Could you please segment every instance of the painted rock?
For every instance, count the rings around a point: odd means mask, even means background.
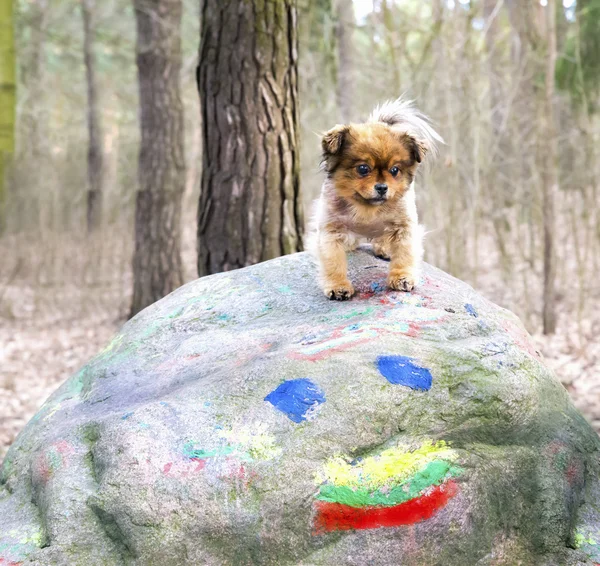
[[[599,438],[574,408],[560,382],[549,372],[517,317],[478,296],[469,286],[427,265],[422,280],[413,293],[389,292],[385,287],[387,264],[361,249],[349,258],[351,276],[358,291],[352,302],[329,302],[317,288],[314,265],[308,254],[297,254],[233,272],[207,277],[184,286],[128,322],[107,348],[60,388],[29,423],[5,457],[0,482],[0,565],[317,565],[572,565],[600,563]]]

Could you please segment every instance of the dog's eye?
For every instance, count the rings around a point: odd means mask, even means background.
[[[369,174],[370,172],[370,168],[369,166],[365,164],[362,164],[357,166],[357,171],[361,176],[365,176]]]
[[[399,172],[399,168],[395,166],[390,169],[391,176],[395,177],[397,176]]]

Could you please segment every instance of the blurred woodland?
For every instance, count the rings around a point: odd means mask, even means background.
[[[600,284],[596,276],[600,268],[600,0],[251,0],[0,0],[0,149],[3,179],[0,195],[0,455],[48,394],[100,349],[126,318],[178,285],[205,273],[234,268],[302,248],[303,223],[321,186],[319,134],[339,122],[363,120],[376,104],[404,93],[429,115],[446,141],[439,158],[420,177],[417,190],[420,216],[427,229],[426,260],[473,285],[490,299],[518,314],[584,413],[600,430]],[[293,61],[268,95],[275,111],[252,99],[246,64],[235,56],[254,47],[255,69],[267,65],[276,83],[279,63]],[[227,42],[228,67],[220,70],[219,42]],[[243,139],[244,152],[231,149],[231,136]],[[276,199],[282,218],[268,208],[269,198]],[[264,208],[262,221],[252,220],[254,207]],[[14,92],[10,59],[15,56]],[[150,265],[159,256],[162,267]]]

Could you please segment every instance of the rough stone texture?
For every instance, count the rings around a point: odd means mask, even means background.
[[[183,287],[133,318],[101,353],[54,394],[22,432],[6,456],[0,478],[0,565],[271,565],[571,565],[600,563],[599,438],[572,405],[560,382],[547,370],[517,317],[479,297],[469,286],[427,265],[422,280],[413,293],[388,292],[384,286],[387,264],[363,249],[350,257],[350,272],[359,294],[347,303],[330,302],[318,291],[313,263],[307,253],[288,256],[242,270],[206,277]],[[338,489],[350,497],[376,498],[379,507],[361,509],[331,520],[341,508],[320,496]],[[396,513],[384,505],[394,496],[410,500]]]

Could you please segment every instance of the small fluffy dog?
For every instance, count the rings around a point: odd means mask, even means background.
[[[387,284],[393,290],[412,291],[418,278],[423,251],[423,229],[418,223],[413,182],[419,165],[427,155],[435,152],[437,142],[444,142],[429,124],[428,119],[415,108],[412,102],[400,99],[385,103],[374,110],[366,123],[359,124],[337,125],[323,135],[322,142],[322,162],[326,175],[317,208],[315,244],[320,266],[321,285],[326,296],[333,300],[349,300],[355,291],[347,275],[346,251],[355,249],[362,238],[372,241],[374,253],[379,257],[391,260]]]

